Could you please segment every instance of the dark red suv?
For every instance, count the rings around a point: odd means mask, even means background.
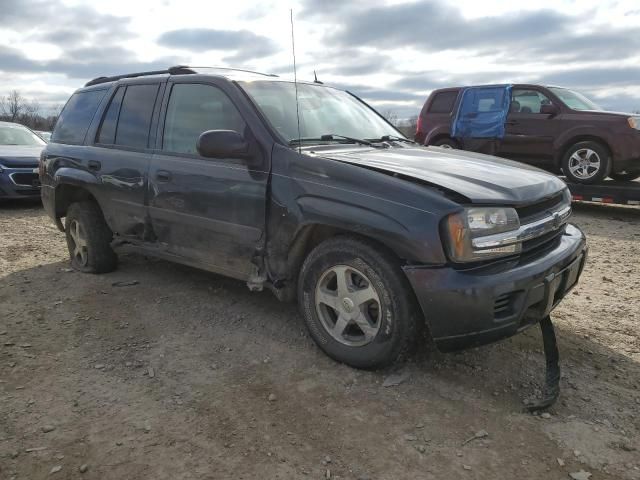
[[[463,92],[469,88],[480,89],[475,106],[477,112],[489,112],[496,108],[495,102],[488,100],[483,102],[481,90],[495,87],[464,87],[440,89],[432,92],[422,109],[418,121],[415,140],[421,144],[480,151],[489,141],[490,147],[488,153],[534,165],[558,173],[563,172],[570,181],[587,184],[598,183],[608,176],[618,180],[633,180],[640,177],[640,115],[604,111],[589,99],[579,93],[566,88],[526,84],[510,85],[511,99],[504,127],[504,137],[480,142],[476,139],[466,139],[452,136],[452,123],[455,119]]]

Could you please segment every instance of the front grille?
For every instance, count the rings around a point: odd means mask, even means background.
[[[522,253],[526,253],[534,250],[540,247],[544,247],[549,244],[553,242],[563,234],[565,230],[565,226],[558,229],[547,233],[541,236],[526,241],[522,243]]]
[[[553,211],[557,210],[558,205],[562,203],[563,199],[563,194],[562,192],[540,202],[520,207],[516,207],[516,208],[521,224],[525,224],[547,215],[549,211]]]
[[[40,185],[38,174],[25,172],[26,173],[14,173],[10,175],[15,184],[20,185],[31,186],[35,187]]]

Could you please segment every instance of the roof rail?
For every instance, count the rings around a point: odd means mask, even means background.
[[[213,66],[208,67],[202,66],[198,67],[194,67],[190,66],[191,67],[185,67],[183,68],[197,69],[201,69],[222,70],[229,71],[234,72],[232,71],[247,73],[272,77],[278,77],[278,75],[269,73],[258,72],[250,70],[228,67]]]
[[[184,74],[195,74],[197,71],[185,66],[174,66],[164,70],[160,70],[140,72],[120,75],[107,77],[103,76],[95,78],[85,84],[85,87],[115,81],[126,78],[133,78],[143,76],[163,74],[179,75]]]

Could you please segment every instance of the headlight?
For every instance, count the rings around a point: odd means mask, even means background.
[[[640,130],[640,117],[629,117],[627,120],[630,127],[637,130]]]
[[[512,208],[486,207],[470,207],[461,212],[448,216],[445,220],[444,226],[446,231],[446,245],[450,258],[456,263],[470,262],[512,255],[520,252],[521,248],[520,243],[492,248],[479,249],[473,247],[472,240],[476,238],[506,232],[519,230],[520,224],[516,210]]]

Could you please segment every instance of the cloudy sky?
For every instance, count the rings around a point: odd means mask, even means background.
[[[432,88],[462,84],[522,82],[541,82],[577,88],[607,108],[625,111],[640,109],[640,3],[636,0],[539,0],[535,2],[514,0],[400,1],[395,0],[207,1],[185,0],[120,0],[98,1],[48,0],[0,0],[0,97],[15,89],[46,107],[64,103],[71,92],[93,77],[166,67],[179,64],[199,66],[232,66],[292,76],[289,8],[294,10],[298,77],[311,80],[315,69],[321,81],[350,89],[385,112],[392,111],[402,119],[416,114]]]

